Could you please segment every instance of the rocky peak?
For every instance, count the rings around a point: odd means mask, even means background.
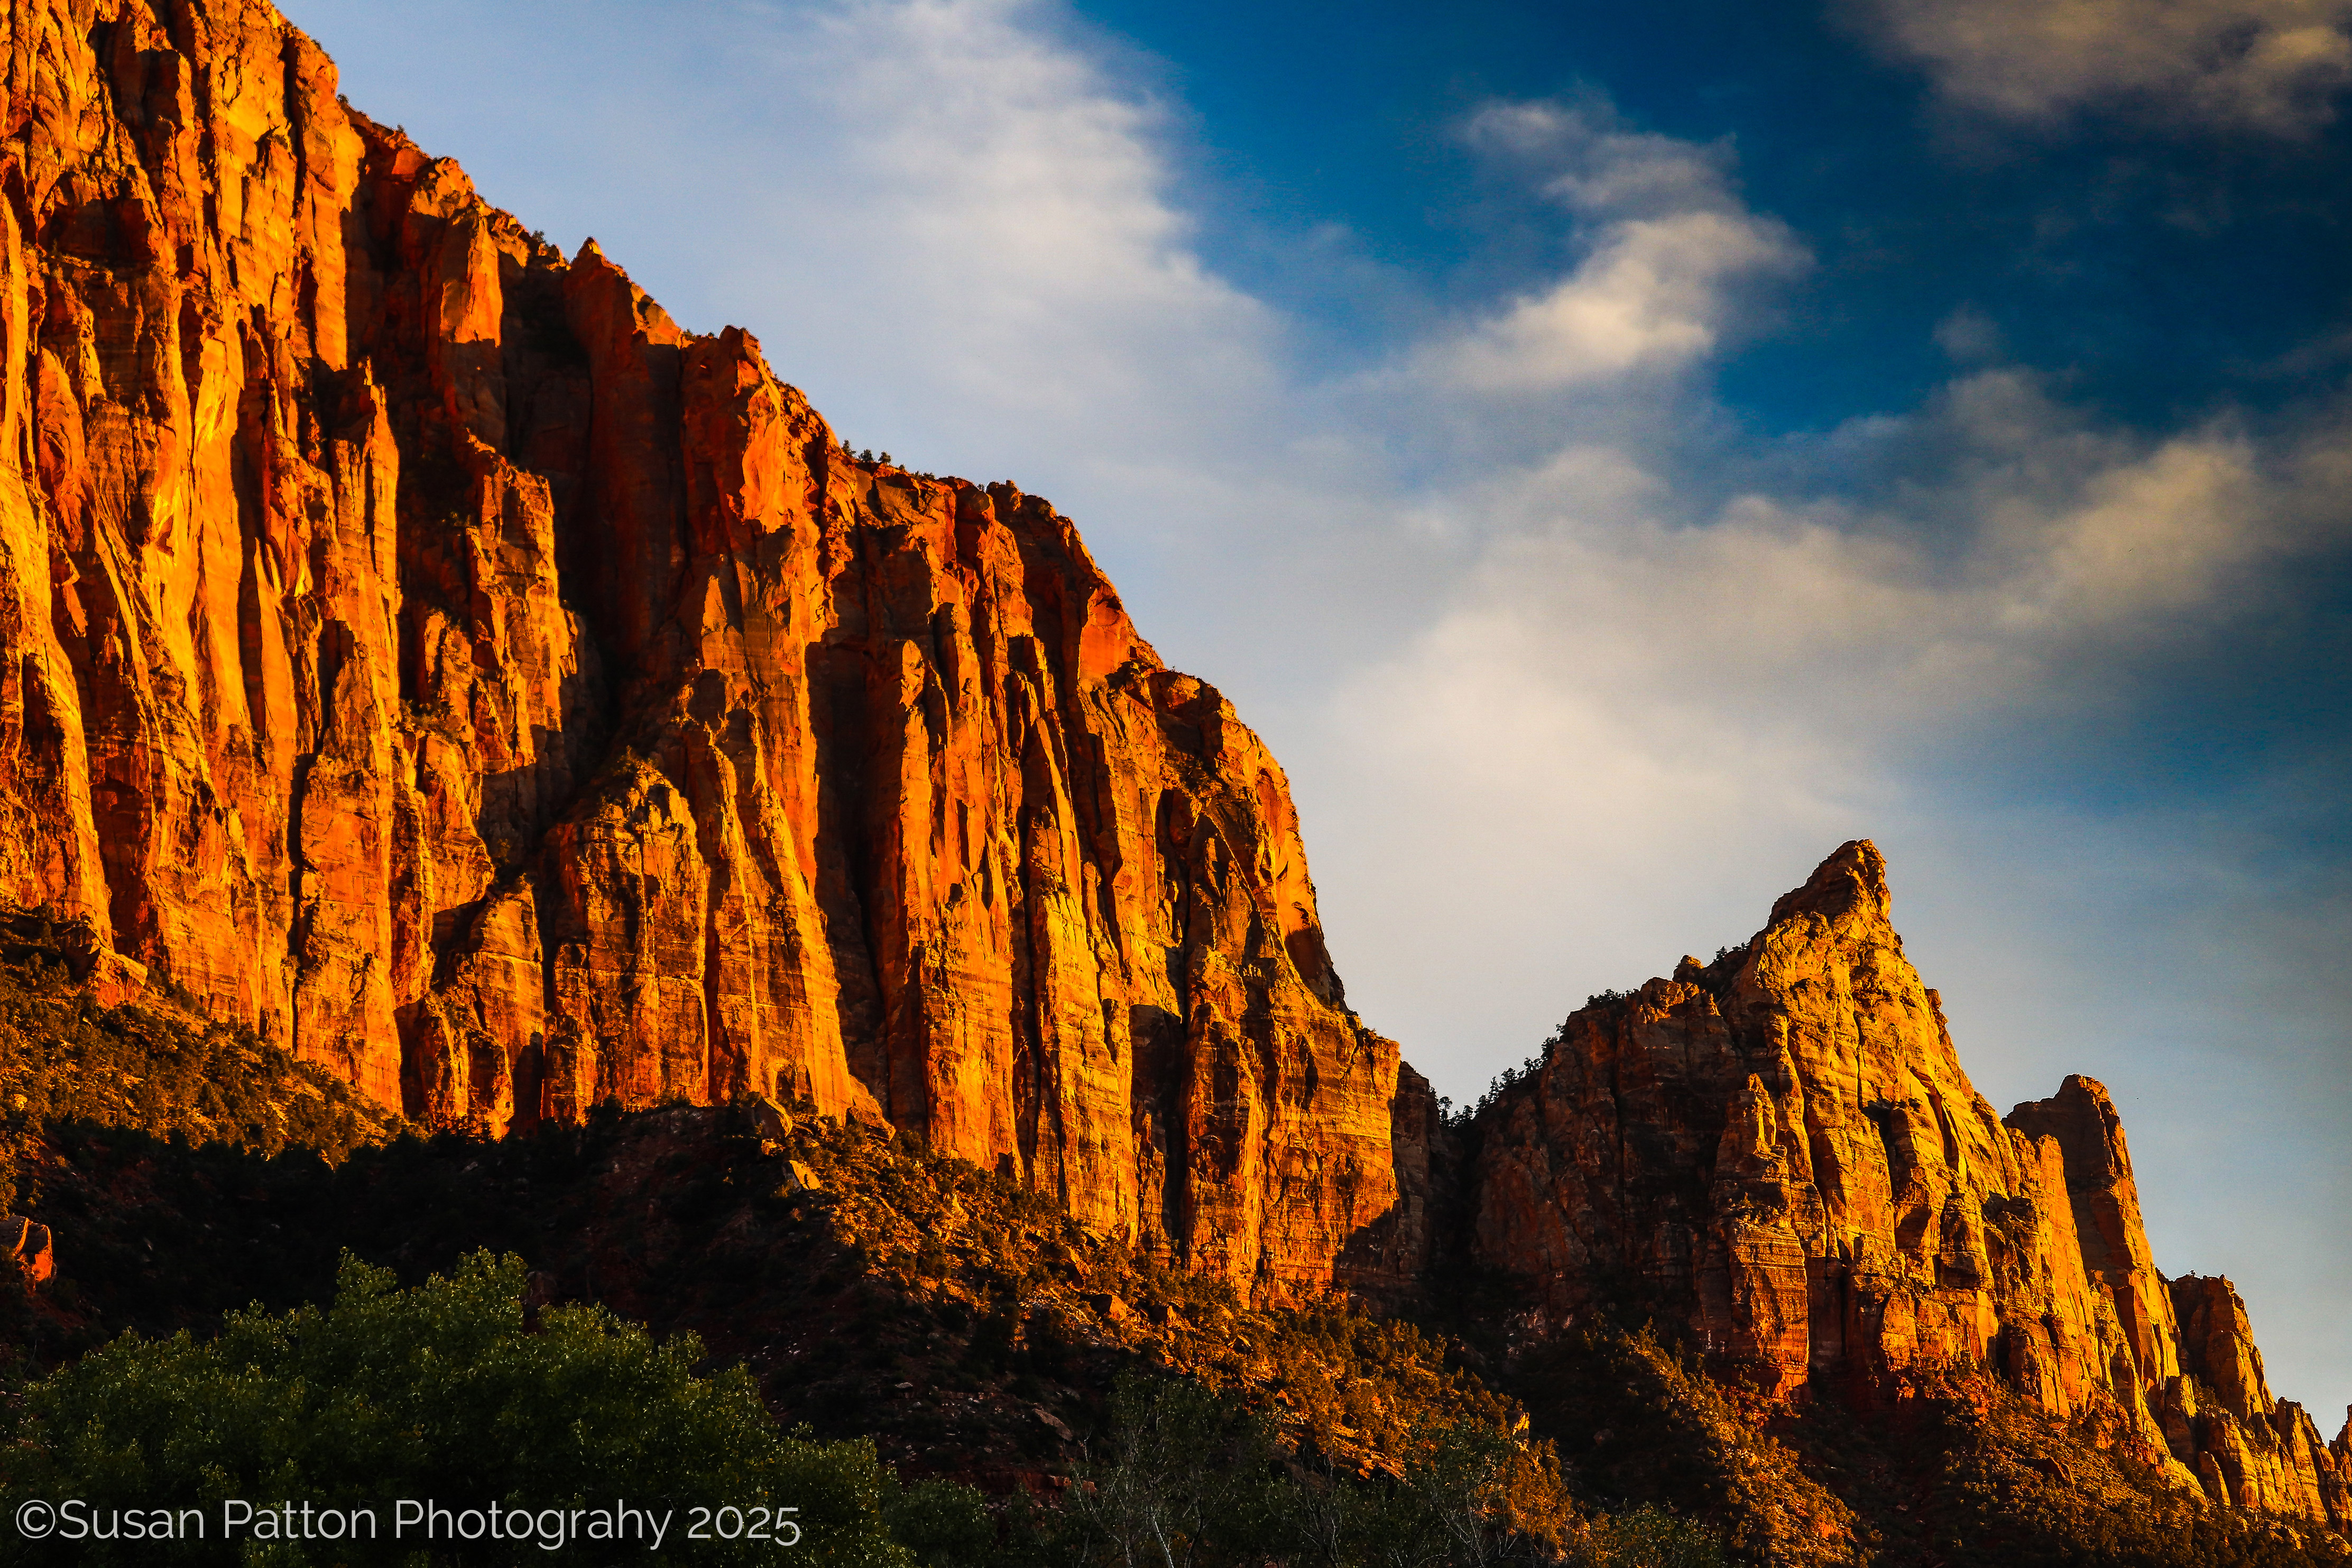
[[[1867,928],[1888,927],[1892,910],[1885,858],[1870,840],[1854,840],[1845,843],[1820,864],[1803,886],[1782,896],[1773,906],[1767,922],[1768,929],[1779,927],[1801,915],[1812,914],[1834,925],[1843,923]]]
[[[2085,1269],[2111,1300],[2130,1350],[2139,1387],[2154,1389],[2181,1371],[2172,1291],[2157,1271],[2140,1215],[2140,1205],[2121,1121],[2105,1087],[2094,1079],[2070,1074],[2053,1099],[2019,1104],[2004,1121],[2009,1127],[2031,1138],[2056,1142]]]
[[[2053,1097],[1998,1118],[1960,1069],[1935,994],[1919,981],[1892,925],[1884,858],[1866,840],[1841,846],[1744,946],[1571,1015],[1536,1070],[1498,1095],[1475,1124],[1475,1246],[1483,1260],[1527,1278],[1552,1327],[1627,1306],[1680,1321],[1721,1374],[1791,1403],[1831,1390],[1865,1407],[1981,1377],[1999,1377],[2053,1415],[2092,1418],[2140,1459],[2217,1500],[2342,1521],[2341,1470],[2299,1409],[2270,1396],[2241,1304],[2224,1281],[2164,1280],[2152,1263],[2120,1119],[2102,1085],[2071,1076]]]
[[[2263,1363],[2242,1299],[2227,1279],[2186,1275],[2169,1282],[2179,1327],[2182,1369],[2200,1381],[2222,1407],[2242,1422],[2267,1418],[2276,1403],[2266,1384]]]

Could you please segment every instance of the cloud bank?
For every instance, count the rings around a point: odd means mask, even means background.
[[[1859,15],[1890,51],[1922,67],[1949,102],[2010,121],[2047,123],[2084,110],[2111,109],[2277,136],[2302,136],[2334,117],[2336,97],[2352,79],[2352,5],[2343,0],[1856,0]]]

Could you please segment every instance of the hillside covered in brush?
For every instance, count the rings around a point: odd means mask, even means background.
[[[2208,1508],[2086,1429],[2051,1418],[1990,1377],[1925,1388],[1889,1421],[1824,1401],[1795,1412],[1708,1374],[1703,1352],[1630,1294],[1567,1334],[1533,1333],[1511,1276],[1466,1273],[1443,1301],[1378,1317],[1340,1299],[1274,1306],[1094,1235],[1021,1184],[872,1127],[751,1102],[619,1111],[500,1139],[412,1131],[335,1150],[192,1142],[180,1128],[61,1119],[32,1131],[23,1207],[60,1237],[57,1278],[37,1289],[12,1286],[11,1337],[29,1373],[68,1365],[123,1333],[210,1336],[236,1310],[331,1301],[346,1252],[417,1287],[483,1253],[516,1258],[516,1320],[568,1303],[692,1345],[698,1368],[740,1367],[777,1424],[822,1442],[867,1442],[902,1486],[917,1487],[939,1540],[1041,1563],[1104,1545],[1094,1501],[1115,1464],[1160,1468],[1156,1483],[1261,1508],[1255,1525],[1204,1542],[1202,1562],[1333,1561],[1290,1536],[1309,1497],[1361,1533],[1409,1516],[1441,1532],[1446,1508],[1525,1555],[1685,1551],[1689,1562],[2334,1563],[2352,1555],[2292,1522]],[[1160,1429],[1188,1432],[1178,1465],[1148,1439]],[[1380,1561],[1364,1538],[1337,1561]]]

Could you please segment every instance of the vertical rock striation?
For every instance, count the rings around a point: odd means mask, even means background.
[[[743,332],[686,333],[591,244],[570,259],[478,198],[463,172],[348,109],[320,51],[259,0],[27,0],[5,21],[8,118],[0,147],[0,900],[86,919],[102,947],[429,1121],[502,1130],[589,1106],[781,1091],[898,1127],[1054,1194],[1090,1225],[1258,1288],[1400,1280],[1425,1247],[1427,1090],[1349,1010],[1327,955],[1284,774],[1214,689],[1161,667],[1068,523],[1039,499],[855,460]]]
[[[1529,1278],[1548,1315],[1565,1322],[1606,1299],[1643,1299],[1689,1325],[1719,1371],[1785,1400],[1824,1387],[1867,1405],[1991,1370],[2051,1415],[2092,1417],[2142,1457],[2217,1500],[2345,1521],[2342,1474],[2301,1408],[2268,1394],[2242,1306],[2224,1280],[2165,1280],[2153,1266],[2120,1120],[2102,1085],[2071,1076],[2054,1097],[1998,1116],[1960,1069],[1935,993],[1922,985],[1892,924],[1883,858],[1865,841],[1835,852],[1746,945],[1576,1012],[1537,1063],[1483,1108],[1475,1126],[1475,1247],[1486,1260]]]
[[[2151,1403],[2171,1452],[2194,1467],[2206,1493],[2218,1501],[2332,1521],[2340,1527],[2352,1523],[2352,1483],[2303,1405],[2271,1394],[2242,1302],[2227,1279],[2188,1275],[2169,1282],[2179,1328],[2180,1374],[2169,1380]]]

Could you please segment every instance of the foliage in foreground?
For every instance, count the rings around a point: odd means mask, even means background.
[[[1563,1568],[1718,1568],[1725,1561],[1713,1536],[1693,1522],[1651,1508],[1616,1520],[1583,1518],[1570,1501],[1548,1447],[1470,1425],[1421,1433],[1401,1471],[1360,1470],[1314,1448],[1286,1452],[1276,1426],[1233,1393],[1220,1394],[1191,1381],[1124,1377],[1113,1395],[1108,1424],[1057,1511],[1018,1506],[992,1523],[979,1492],[935,1482],[908,1490],[890,1513],[896,1531],[929,1568],[1003,1568],[1039,1563],[1062,1568],[1480,1568],[1508,1563],[1559,1564]]]
[[[850,1568],[1475,1568],[1506,1562],[1711,1568],[1720,1554],[1694,1525],[1649,1510],[1616,1521],[1580,1518],[1547,1447],[1471,1424],[1419,1432],[1401,1470],[1358,1468],[1315,1448],[1286,1449],[1279,1427],[1239,1396],[1181,1379],[1121,1378],[1095,1450],[1057,1509],[995,1505],[972,1488],[937,1480],[902,1489],[866,1440],[823,1443],[781,1433],[744,1373],[697,1373],[700,1347],[689,1335],[662,1342],[594,1307],[526,1309],[523,1263],[478,1253],[449,1276],[400,1291],[389,1273],[348,1258],[331,1308],[234,1313],[215,1339],[122,1337],[24,1390],[5,1457],[0,1511],[79,1498],[85,1520],[123,1536],[125,1512],[154,1529],[159,1507],[183,1539],[0,1539],[5,1561],[318,1563],[439,1563],[613,1562],[644,1557],[646,1527],[617,1542],[597,1533],[597,1510],[630,1508],[667,1521],[662,1554],[694,1562],[772,1558],[779,1545],[688,1538],[697,1506],[794,1509],[793,1560]],[[400,1537],[402,1499],[475,1510],[477,1537],[492,1502],[505,1511],[507,1540],[423,1541],[413,1516]],[[356,1540],[319,1521],[372,1510],[374,1539]],[[313,1511],[303,1525],[266,1516],[289,1500]],[[228,1500],[247,1502],[231,1539]]]
[[[209,1540],[26,1542],[0,1531],[0,1550],[22,1561],[230,1563],[249,1542],[223,1541],[224,1500],[376,1510],[378,1542],[280,1543],[267,1561],[287,1564],[409,1562],[419,1549],[418,1527],[393,1542],[397,1500],[434,1500],[446,1507],[532,1510],[527,1540],[436,1547],[436,1562],[546,1562],[549,1532],[564,1531],[563,1560],[584,1563],[645,1559],[645,1540],[596,1541],[594,1511],[625,1506],[671,1519],[661,1555],[692,1561],[766,1561],[778,1546],[686,1539],[695,1508],[797,1508],[794,1560],[852,1568],[900,1568],[911,1560],[887,1537],[879,1510],[891,1480],[867,1442],[817,1443],[781,1433],[743,1373],[697,1374],[700,1346],[688,1335],[663,1342],[593,1307],[552,1308],[527,1324],[522,1261],[476,1255],[449,1277],[398,1291],[390,1274],[348,1259],[331,1308],[233,1314],[215,1340],[122,1338],[31,1386],[22,1400],[0,1510],[10,1514],[26,1500],[85,1499],[92,1510],[201,1508]]]

